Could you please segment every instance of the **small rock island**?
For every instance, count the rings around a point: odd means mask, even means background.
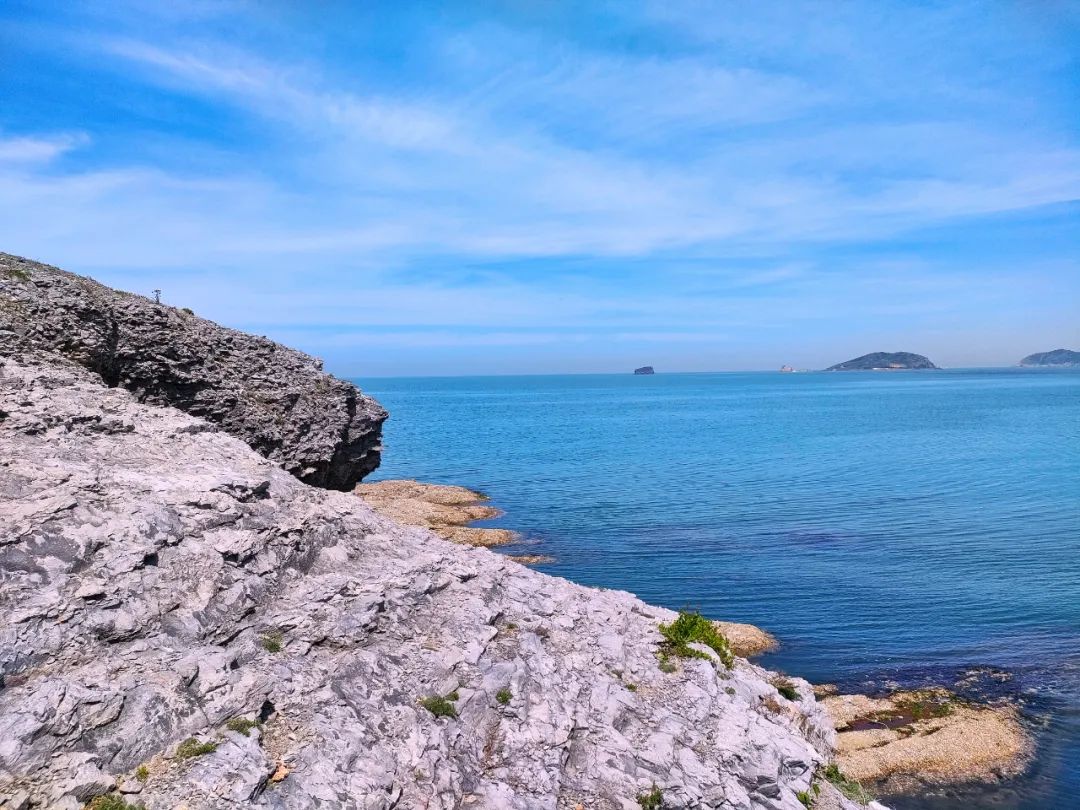
[[[651,366],[644,366],[635,369],[633,373],[636,375],[651,375],[655,374],[655,369]]]
[[[907,352],[874,352],[829,367],[826,371],[879,370],[908,370],[935,369],[939,368],[924,356]]]
[[[1023,367],[1080,367],[1080,351],[1076,351],[1062,348],[1045,352],[1035,353],[1024,357],[1018,364]]]

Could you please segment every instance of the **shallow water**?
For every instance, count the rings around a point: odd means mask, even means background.
[[[507,513],[492,523],[522,531],[530,549],[558,560],[538,568],[584,583],[624,589],[671,608],[693,606],[714,617],[759,624],[778,635],[784,647],[761,661],[814,681],[870,689],[886,684],[951,683],[973,668],[991,668],[972,680],[975,693],[1019,696],[1040,743],[1031,773],[993,790],[892,800],[896,810],[1080,808],[1080,372],[1009,369],[887,373],[751,373],[379,379],[357,381],[391,410],[384,463],[372,480],[405,477],[482,489]]]

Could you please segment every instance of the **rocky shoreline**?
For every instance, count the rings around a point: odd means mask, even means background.
[[[1020,721],[1016,707],[1005,701],[985,705],[963,700],[944,689],[895,692],[875,698],[860,694],[839,695],[827,687],[814,687],[837,733],[835,762],[843,775],[870,788],[874,792],[889,794],[910,793],[932,786],[994,783],[1019,775],[1032,755],[1032,740]],[[405,524],[427,528],[446,539],[467,545],[494,547],[514,542],[516,536],[512,530],[468,527],[468,523],[503,515],[484,494],[463,487],[429,484],[408,479],[359,484],[355,491],[379,513]],[[779,641],[771,634],[754,625],[714,620],[713,624],[727,638],[735,655],[750,658],[778,649]],[[507,557],[528,563],[534,559]]]
[[[745,659],[775,642],[756,627],[719,623],[649,605],[628,593],[594,589],[540,573],[490,551],[484,530],[466,525],[493,509],[467,490],[416,491],[411,481],[350,492],[363,471],[378,461],[382,406],[322,372],[314,358],[210,324],[179,322],[187,315],[43,265],[0,255],[0,806],[5,810],[233,810],[397,809],[632,810],[648,807],[738,810],[854,810],[879,807],[836,764],[844,751],[826,707],[806,681],[767,670]],[[192,345],[225,351],[225,356],[192,354]],[[914,736],[945,740],[943,728]]]

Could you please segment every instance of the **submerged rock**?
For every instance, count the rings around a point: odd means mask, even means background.
[[[134,794],[150,810],[260,808],[509,808],[554,810],[575,807],[639,809],[638,797],[658,791],[666,808],[803,809],[800,797],[832,751],[833,726],[804,680],[788,679],[779,693],[774,674],[738,658],[730,671],[707,653],[660,666],[658,624],[675,616],[623,592],[594,590],[532,571],[484,549],[461,546],[379,516],[353,494],[311,488],[200,418],[148,403],[64,358],[25,351],[0,367],[0,584],[0,794],[35,807],[70,808],[113,789]],[[854,808],[825,783],[821,797]]]
[[[375,400],[362,394],[354,385],[325,373],[319,360],[266,339],[226,328],[190,313],[137,295],[113,290],[92,280],[56,268],[0,253],[0,353],[11,355],[36,349],[58,352],[98,375],[106,385],[128,389],[142,402],[171,405],[220,426],[307,483],[345,491],[380,464],[381,428],[388,414]]]

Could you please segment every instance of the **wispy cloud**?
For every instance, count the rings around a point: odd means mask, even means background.
[[[207,4],[182,13],[138,13],[135,0],[119,11],[86,5],[25,20],[13,68],[41,84],[36,91],[5,84],[12,102],[0,111],[0,235],[5,247],[133,285],[160,287],[231,323],[301,336],[307,347],[344,359],[360,335],[415,359],[424,346],[459,347],[466,368],[469,346],[531,346],[553,365],[603,340],[627,347],[740,344],[742,334],[798,340],[837,321],[873,331],[874,319],[900,330],[904,319],[969,318],[978,305],[998,309],[1046,289],[1031,278],[1055,279],[1066,291],[1053,305],[1077,299],[1076,282],[1065,270],[1078,256],[1057,211],[1080,198],[1080,136],[1062,109],[1071,57],[1045,30],[1046,19],[970,5],[918,10],[901,3],[747,8],[721,15],[694,0],[589,6],[576,30],[510,10],[481,17],[461,9],[419,19],[406,8],[361,12]],[[1043,223],[1029,260],[1016,265],[1017,246],[1035,226],[1015,225],[1007,257],[984,247],[1006,221]],[[60,62],[44,61],[45,41],[66,43]],[[588,14],[606,15],[607,27],[586,24]],[[1064,320],[1053,316],[1043,328],[1061,331]],[[395,327],[374,336],[362,327]]]

